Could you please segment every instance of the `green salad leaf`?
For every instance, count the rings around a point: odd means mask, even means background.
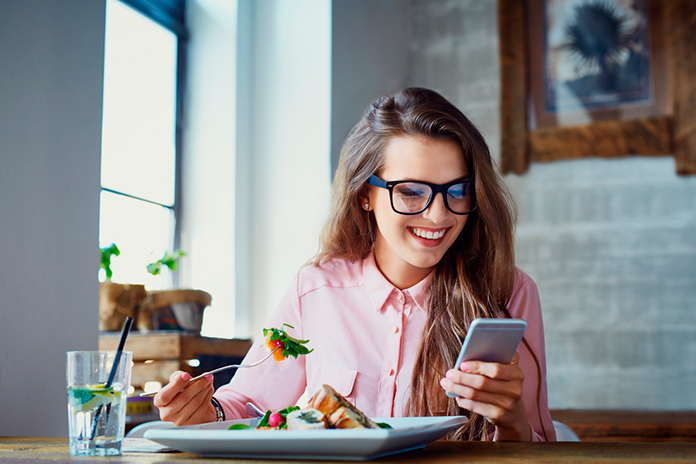
[[[263,333],[266,339],[264,344],[271,350],[275,348],[274,342],[278,341],[282,342],[282,355],[284,359],[290,356],[296,358],[300,355],[305,355],[311,353],[314,349],[309,349],[304,345],[310,341],[308,340],[300,340],[292,337],[285,331],[284,326],[293,329],[295,328],[288,324],[283,323],[280,329],[277,328],[263,329]]]
[[[229,427],[228,430],[248,430],[252,428],[248,425],[239,423],[240,424],[234,424]]]

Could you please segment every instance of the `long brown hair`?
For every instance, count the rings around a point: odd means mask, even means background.
[[[459,110],[435,91],[419,88],[408,88],[398,93],[380,98],[372,104],[361,120],[350,132],[342,148],[339,164],[333,183],[332,210],[321,236],[321,250],[313,262],[321,263],[337,257],[356,262],[368,256],[375,240],[376,223],[373,215],[361,208],[359,199],[366,194],[368,178],[382,169],[384,162],[384,148],[392,137],[409,136],[451,140],[460,145],[474,184],[472,195],[477,208],[469,217],[464,229],[436,267],[426,298],[428,317],[412,376],[412,383],[407,414],[413,416],[453,415],[466,414],[471,419],[453,435],[454,439],[485,439],[488,434],[488,425],[482,417],[459,408],[454,399],[448,399],[443,393],[438,381],[454,363],[472,319],[497,317],[504,311],[512,293],[515,275],[513,240],[515,205],[495,168],[483,136]]]

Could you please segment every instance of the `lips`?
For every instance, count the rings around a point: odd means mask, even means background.
[[[432,229],[428,229],[412,227],[408,227],[408,229],[411,233],[411,235],[416,242],[422,246],[431,248],[432,247],[437,247],[444,242],[444,238],[450,228]]]
[[[447,229],[437,229],[437,230],[418,228],[409,228],[412,233],[417,236],[424,239],[431,240],[436,240],[441,238],[446,234]]]

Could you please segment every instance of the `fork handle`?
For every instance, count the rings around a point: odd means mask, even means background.
[[[187,382],[189,383],[202,378],[208,375],[217,373],[231,369],[240,367],[240,365],[230,365],[215,369],[211,371],[203,373],[195,377],[193,377]],[[160,390],[155,391],[147,393],[142,393],[138,395],[141,397],[152,397],[156,395]]]
[[[218,373],[227,370],[235,368],[242,368],[253,367],[260,364],[270,357],[276,351],[281,347],[276,347],[267,355],[259,361],[252,364],[246,365],[242,364],[238,365],[230,365],[218,368],[204,373],[190,379],[188,382],[189,383],[202,378],[208,375]],[[156,395],[160,390],[152,392],[139,394],[139,397],[152,397]]]

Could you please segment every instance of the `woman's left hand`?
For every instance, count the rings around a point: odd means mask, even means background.
[[[447,371],[446,376],[440,383],[444,389],[459,396],[456,400],[460,407],[479,414],[496,426],[494,441],[532,441],[532,432],[526,415],[522,397],[522,387],[524,376],[522,369],[518,365],[519,353],[517,353],[510,364],[489,363],[477,361],[468,361],[461,364],[460,368]]]

